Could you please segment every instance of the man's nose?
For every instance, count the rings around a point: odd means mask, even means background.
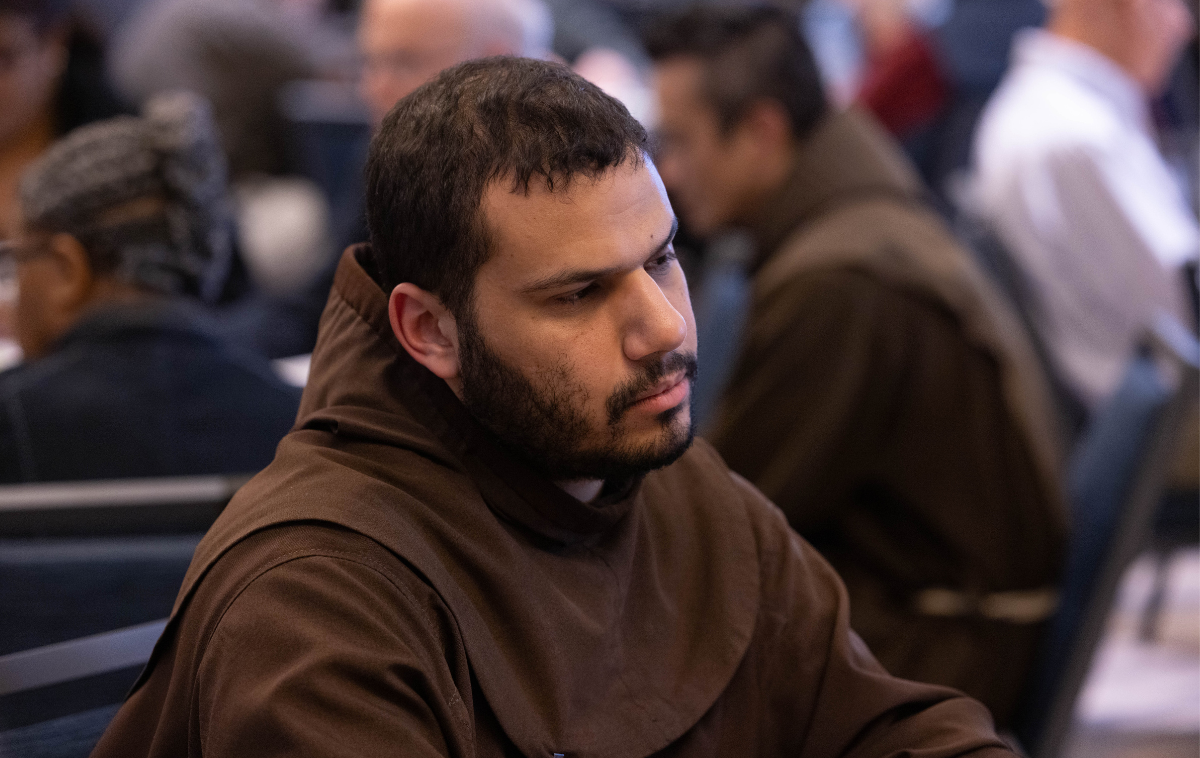
[[[625,304],[623,348],[626,358],[632,361],[639,361],[654,354],[670,352],[683,344],[687,336],[687,321],[670,301],[657,281],[643,270],[634,275],[629,296]]]

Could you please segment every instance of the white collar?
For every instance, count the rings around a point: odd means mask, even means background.
[[[1115,108],[1122,118],[1138,129],[1149,131],[1152,124],[1147,96],[1143,88],[1118,64],[1092,47],[1041,29],[1028,29],[1019,32],[1014,43],[1012,56],[1014,65],[1028,65],[1040,68],[1051,68],[1067,75],[1105,99]]]

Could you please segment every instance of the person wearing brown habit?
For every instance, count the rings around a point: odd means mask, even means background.
[[[1013,755],[995,736],[986,708],[955,691],[889,677],[849,628],[846,595],[830,567],[787,526],[782,514],[692,435],[689,400],[697,344],[687,287],[672,250],[674,217],[646,146],[646,134],[624,107],[560,65],[527,59],[495,58],[456,65],[398,103],[371,145],[367,190],[371,244],[346,251],[326,310],[296,429],[282,442],[274,462],[240,491],[199,546],[166,629],[134,690],[97,746],[93,756],[604,756],[762,756]]]
[[[1016,314],[926,201],[919,179],[896,145],[865,112],[831,108],[795,15],[774,6],[721,7],[704,3],[669,19],[647,36],[659,102],[659,169],[682,217],[697,235],[735,227],[749,234],[756,249],[747,269],[753,285],[740,350],[706,436],[733,469],[761,489],[838,572],[850,595],[851,623],[886,669],[897,676],[955,687],[987,704],[1001,729],[1011,724],[1050,614],[1054,611],[1068,532],[1061,468],[1062,448],[1043,371]]]

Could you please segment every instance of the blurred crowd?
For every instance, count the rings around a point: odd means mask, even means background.
[[[10,369],[0,374],[0,483],[257,471],[295,421],[305,370],[341,251],[371,237],[364,215],[362,168],[371,134],[399,100],[455,63],[496,54],[558,59],[622,102],[655,136],[654,161],[682,223],[679,239],[696,306],[702,370],[695,398],[703,431],[733,469],[758,486],[839,572],[851,593],[854,627],[893,674],[960,687],[988,704],[1002,726],[1010,721],[1044,621],[1052,614],[1070,533],[1063,471],[1078,438],[1118,392],[1126,368],[1151,334],[1196,333],[1200,100],[1195,3],[1175,0],[815,0],[793,6],[630,0],[0,0],[0,273]],[[1171,486],[1193,493],[1199,465],[1193,418]]]

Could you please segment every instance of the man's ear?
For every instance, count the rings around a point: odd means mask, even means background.
[[[27,356],[33,358],[41,356],[52,344],[75,324],[93,296],[95,279],[85,250],[76,238],[67,234],[53,234],[46,240],[44,249],[18,265],[19,289],[15,305],[14,324],[14,335]]]
[[[388,310],[391,327],[396,338],[413,359],[447,382],[452,388],[457,390],[459,372],[458,337],[456,321],[437,296],[410,283],[401,283],[394,288],[390,296]]]
[[[58,233],[51,236],[48,242],[51,266],[45,296],[48,303],[65,316],[72,318],[86,306],[92,295],[95,278],[86,250],[80,241],[72,235],[65,233]]]
[[[790,150],[793,138],[791,119],[783,105],[776,100],[769,98],[762,98],[753,102],[739,122],[739,128],[745,131],[751,142],[772,155]]]

